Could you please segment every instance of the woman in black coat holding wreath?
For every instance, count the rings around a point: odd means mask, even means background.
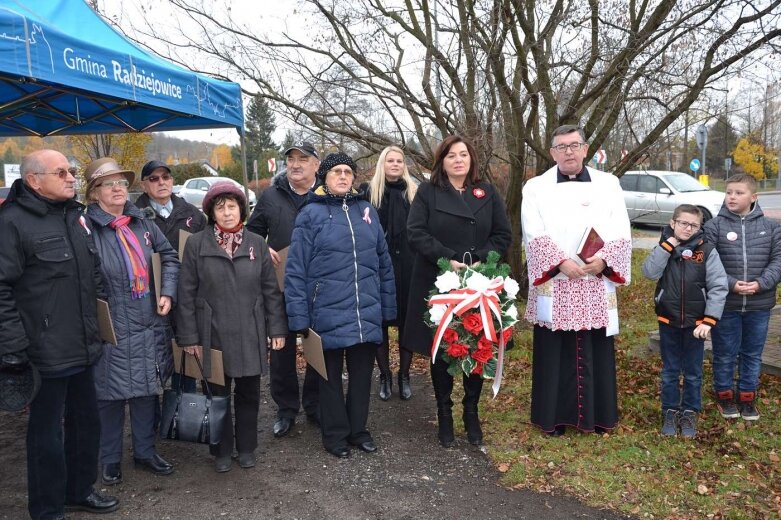
[[[378,349],[376,359],[380,373],[379,398],[386,402],[392,394],[392,376],[390,368],[388,328],[392,325],[398,326],[398,336],[401,341],[409,292],[413,258],[407,236],[407,221],[411,203],[417,191],[417,184],[412,180],[407,167],[403,150],[396,146],[388,146],[380,153],[374,175],[370,182],[361,186],[361,191],[366,191],[366,198],[377,210],[388,246],[388,250],[392,261],[396,288],[397,312],[397,320],[391,323],[383,324],[383,342]],[[400,346],[399,353],[398,392],[402,401],[412,398],[409,376],[413,352]]]
[[[505,255],[511,241],[511,230],[501,196],[490,183],[480,180],[477,159],[471,143],[458,136],[447,136],[437,149],[429,183],[421,183],[410,210],[407,233],[410,244],[415,255],[406,317],[401,345],[421,354],[430,356],[433,337],[427,318],[429,309],[426,301],[439,273],[437,262],[439,258],[447,258],[456,270],[486,259],[490,250]],[[441,446],[450,447],[454,441],[451,394],[453,386],[453,377],[447,372],[448,364],[441,359],[441,350],[436,359],[432,359],[431,376],[437,402],[438,435]],[[483,384],[481,375],[464,376],[463,420],[469,442],[475,445],[482,444],[482,433],[478,413],[478,404]]]

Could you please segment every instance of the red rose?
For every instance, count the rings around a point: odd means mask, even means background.
[[[475,335],[479,334],[483,329],[482,321],[480,315],[476,313],[470,313],[463,318],[462,324],[465,329],[469,332]]]
[[[477,375],[482,375],[484,366],[482,363],[477,363],[477,364],[471,373]]]
[[[480,363],[485,363],[489,361],[493,358],[493,349],[489,347],[490,348],[479,348],[472,352],[471,357]]]
[[[503,333],[504,339],[505,344],[507,344],[513,336],[513,327],[509,327],[505,329],[504,329]]]
[[[469,352],[468,346],[460,343],[452,343],[447,347],[446,352],[450,357],[455,358],[460,358],[466,356]]]
[[[487,337],[483,336],[478,342],[478,349],[485,349],[491,351],[492,351],[493,347],[493,344]]]
[[[459,338],[458,334],[455,330],[451,328],[447,328],[444,332],[443,336],[443,340],[447,343],[449,344],[454,342],[458,340]]]

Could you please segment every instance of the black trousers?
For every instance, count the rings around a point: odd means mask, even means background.
[[[225,386],[210,384],[209,386],[214,396],[227,396],[231,399],[231,389],[233,385],[233,394],[232,399],[235,416],[235,428],[230,405],[223,426],[223,431],[220,443],[215,446],[210,444],[210,452],[213,456],[220,457],[230,456],[233,451],[235,436],[235,445],[238,453],[247,453],[254,452],[258,444],[257,436],[258,418],[260,398],[260,375],[232,379],[225,375]]]
[[[440,351],[431,367],[431,377],[435,392],[435,396],[439,410],[450,410],[453,404],[452,397],[451,397],[455,378],[448,373],[448,363],[444,361]],[[463,385],[464,389],[464,396],[462,400],[463,409],[476,412],[481,394],[483,384],[483,380],[481,376],[472,374],[468,376],[462,374]]]
[[[271,395],[278,408],[277,417],[294,419],[299,412],[299,385],[296,364],[296,334],[291,334],[286,337],[285,347],[279,350],[271,349],[270,362],[270,381]],[[318,412],[318,382],[320,378],[315,370],[307,363],[301,396],[301,404],[307,416],[315,416]]]
[[[372,440],[366,426],[368,418],[371,386],[371,379],[376,352],[378,345],[374,343],[362,343],[347,348],[328,350],[323,350],[328,380],[319,377],[321,429],[324,448],[328,450],[353,444],[358,444]],[[348,388],[346,402],[343,389],[342,374],[345,358],[348,372]]]
[[[125,417],[125,404],[127,404],[130,411],[133,452],[135,458],[146,459],[155,456],[155,439],[158,421],[157,414],[159,403],[157,394],[125,400],[98,400],[98,407],[101,425],[100,454],[100,461],[102,465],[121,462],[122,458]]]
[[[28,510],[33,520],[40,520],[62,517],[65,502],[79,502],[93,492],[93,484],[97,477],[97,464],[100,434],[100,426],[92,368],[88,367],[80,373],[67,377],[42,379],[39,392],[30,406],[27,436]]]

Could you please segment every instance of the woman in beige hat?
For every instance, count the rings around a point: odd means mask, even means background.
[[[107,295],[117,340],[117,345],[104,344],[103,354],[94,371],[101,427],[100,459],[103,467],[102,478],[104,485],[121,483],[122,441],[126,402],[130,409],[134,461],[138,467],[158,475],[169,475],[174,468],[155,451],[155,427],[158,397],[172,371],[171,339],[172,333],[167,315],[176,296],[179,268],[177,254],[153,220],[144,219],[139,209],[128,200],[128,189],[135,179],[134,172],[121,168],[113,158],[101,158],[90,163],[86,168],[88,206],[87,215],[100,259],[104,290]],[[160,252],[162,270],[160,294],[155,295],[151,285],[152,255]]]

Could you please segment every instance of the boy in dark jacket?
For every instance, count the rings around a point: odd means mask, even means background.
[[[728,276],[729,293],[726,301],[723,318],[713,332],[713,356],[714,390],[719,411],[724,418],[736,418],[742,416],[744,420],[754,421],[760,417],[755,405],[762,354],[767,336],[770,313],[775,304],[776,285],[781,281],[781,226],[765,217],[757,201],[756,182],[750,175],[740,174],[727,179],[725,201],[717,217],[708,222],[705,228],[706,240],[717,248]],[[739,358],[737,396],[734,391],[734,373]]]
[[[677,207],[669,224],[663,231],[660,242],[645,261],[642,269],[645,276],[658,281],[655,293],[655,309],[659,320],[660,346],[663,365],[661,379],[661,396],[663,417],[662,436],[676,436],[679,430],[684,438],[696,437],[697,415],[701,409],[701,393],[704,340],[721,316],[727,292],[727,277],[715,248],[703,239],[701,210],[695,206],[685,204]],[[682,394],[678,383],[681,372],[684,378]]]

